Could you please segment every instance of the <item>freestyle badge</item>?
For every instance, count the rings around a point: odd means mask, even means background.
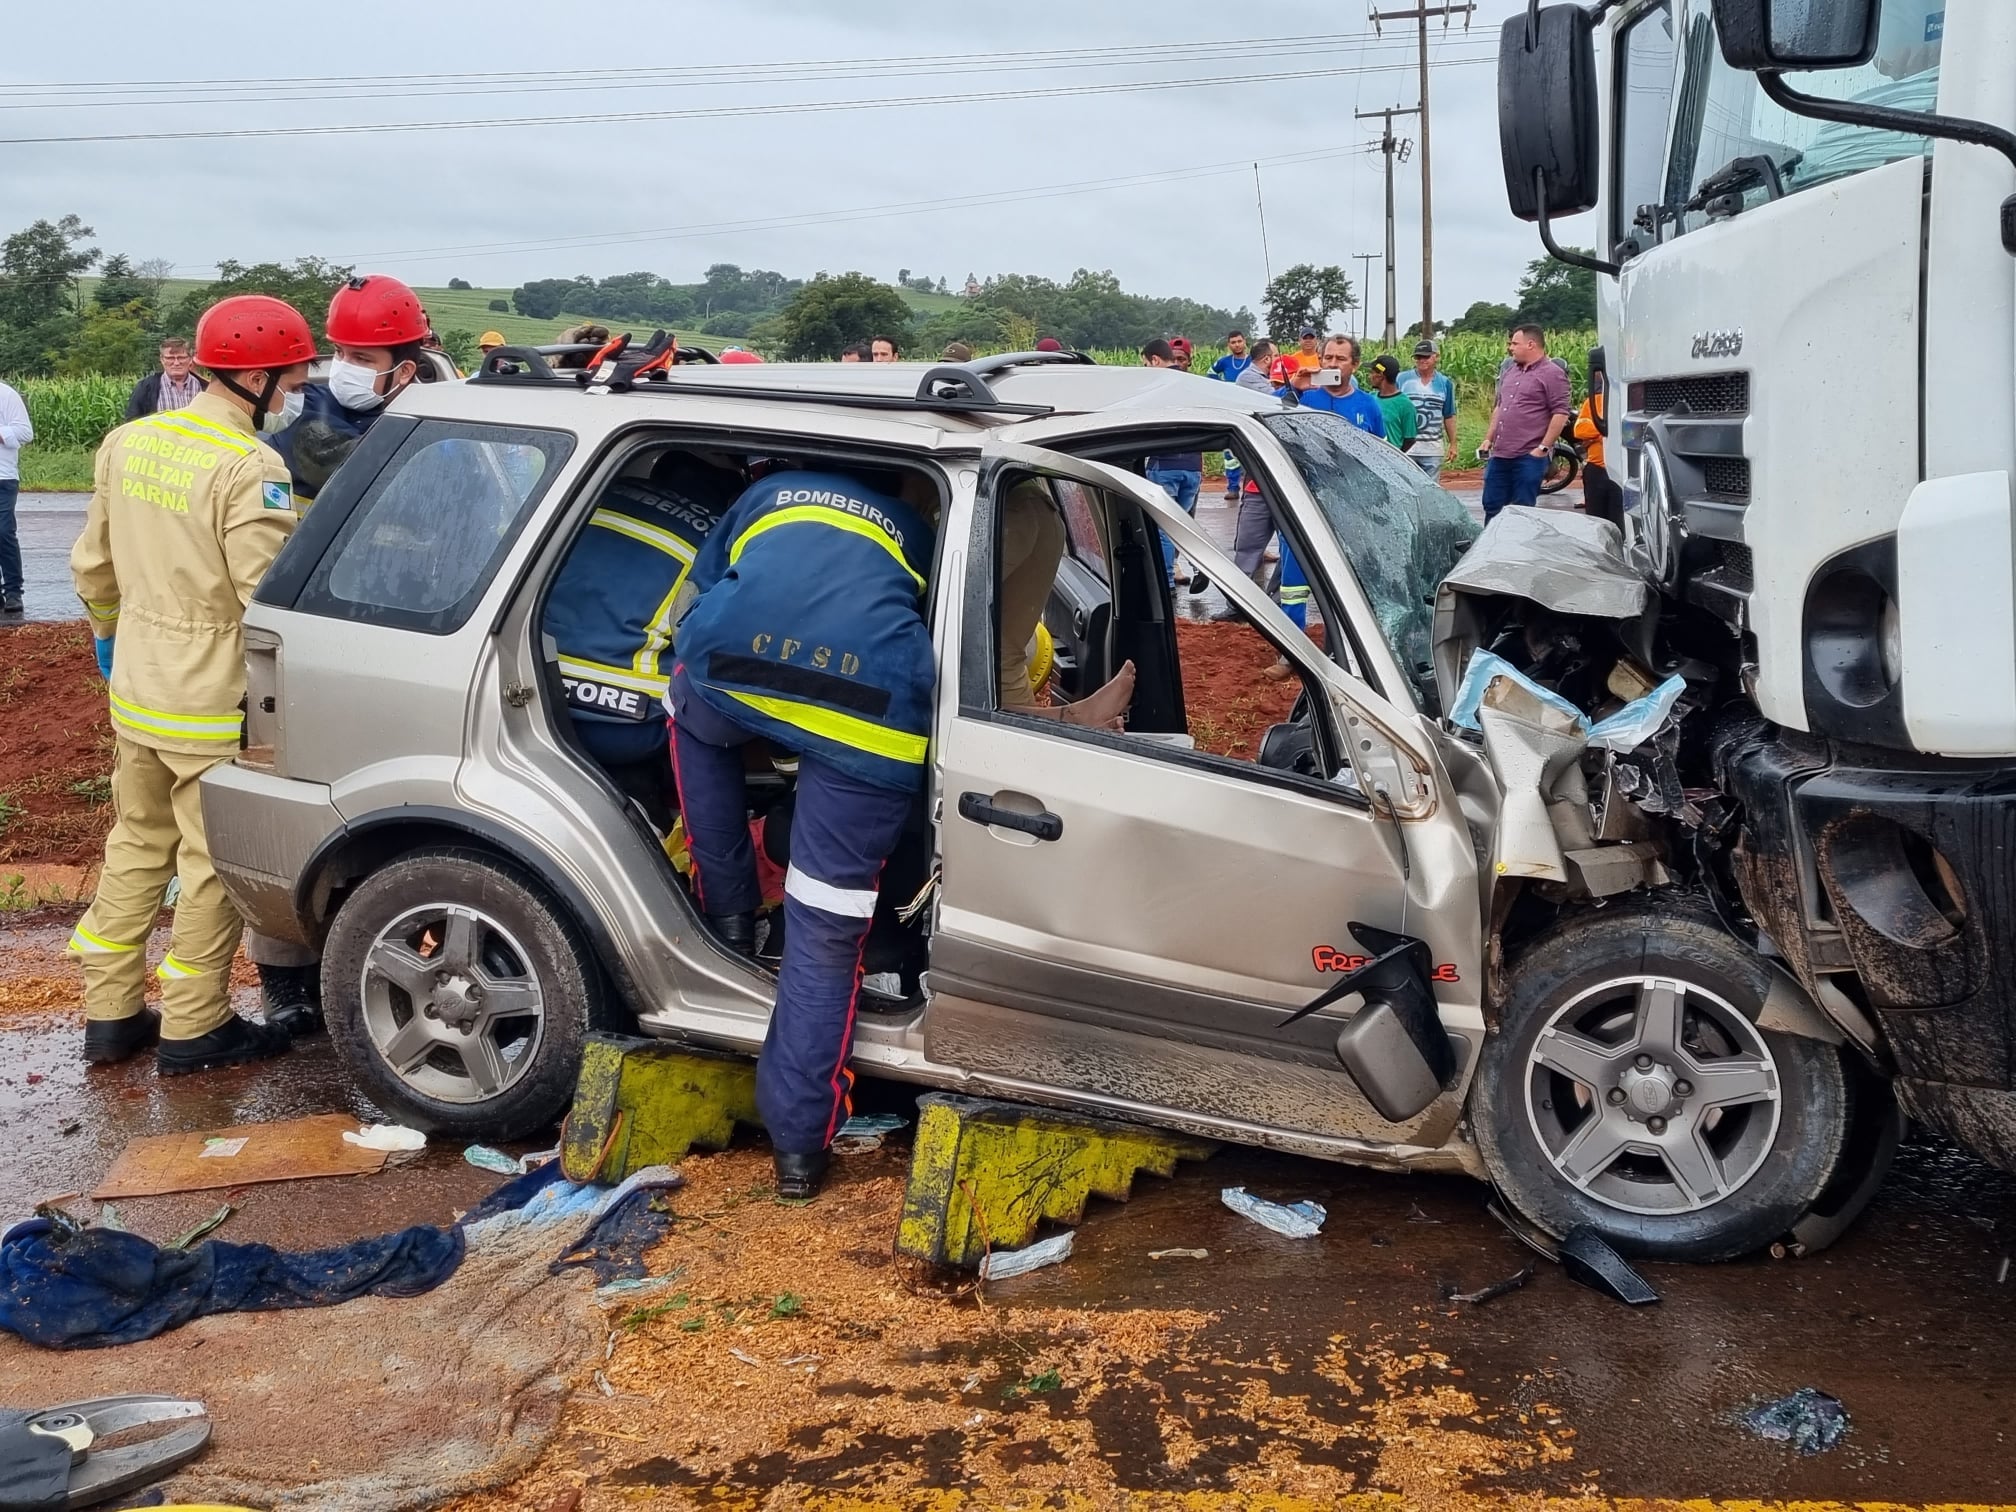
[[[1348,973],[1361,969],[1373,959],[1365,954],[1342,950],[1326,945],[1316,945],[1312,951],[1312,963],[1318,973]],[[1431,976],[1431,981],[1452,984],[1461,981],[1457,966],[1453,963],[1443,963],[1435,966]]]

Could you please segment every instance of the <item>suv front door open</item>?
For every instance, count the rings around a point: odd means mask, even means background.
[[[1158,488],[1118,469],[1027,446],[991,441],[983,450],[970,540],[960,544],[966,598],[943,652],[937,755],[943,871],[925,1026],[930,1059],[1006,1083],[1069,1086],[1126,1108],[1167,1110],[1333,1139],[1438,1143],[1457,1111],[1449,1095],[1400,1129],[1382,1120],[1343,1071],[1333,1043],[1356,998],[1289,1025],[1283,1021],[1347,970],[1357,950],[1346,925],[1355,920],[1422,936],[1438,964],[1437,997],[1465,1069],[1480,1040],[1476,858],[1433,753],[1404,714],[1325,659]],[[1282,651],[1324,705],[1311,712],[1320,773],[1279,770],[1206,755],[1167,740],[1084,728],[997,707],[994,590],[999,508],[1009,489],[1028,477],[1070,481],[1147,515]]]

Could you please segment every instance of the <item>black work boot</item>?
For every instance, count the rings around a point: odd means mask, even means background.
[[[830,1162],[829,1151],[822,1149],[811,1153],[774,1152],[774,1166],[778,1198],[790,1200],[809,1200],[818,1193]]]
[[[756,949],[755,918],[753,911],[727,914],[707,914],[707,921],[720,941],[738,954],[753,957]]]
[[[257,967],[263,995],[265,1024],[283,1030],[292,1038],[301,1038],[321,1031],[325,1026],[319,995],[319,970],[315,967],[286,967],[261,964]]]
[[[167,1076],[204,1072],[281,1055],[291,1047],[291,1037],[282,1029],[233,1016],[214,1030],[190,1040],[162,1040],[156,1050],[157,1074]]]
[[[139,1013],[120,1019],[87,1021],[82,1056],[89,1063],[103,1065],[117,1064],[139,1051],[155,1045],[159,1039],[160,1021],[157,1011],[143,1008]]]

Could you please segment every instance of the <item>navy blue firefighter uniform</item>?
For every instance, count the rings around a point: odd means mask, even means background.
[[[739,746],[760,735],[800,756],[785,892],[785,938],[776,1003],[758,1066],[757,1105],[778,1156],[780,1193],[795,1160],[808,1196],[837,1126],[847,1115],[852,1076],[847,1068],[866,939],[876,907],[879,877],[924,781],[935,672],[932,642],[924,612],[934,530],[916,510],[841,473],[790,471],[772,475],[745,491],[708,540],[692,573],[699,597],[678,627],[678,665],[672,685],[675,766],[701,906],[726,940],[742,944],[759,897]]]
[[[637,798],[660,831],[669,831],[671,770],[665,714],[675,626],[695,594],[690,573],[704,541],[740,488],[740,477],[676,453],[656,467],[650,480],[620,479],[606,489],[554,580],[542,626],[554,642],[575,736],[625,793]]]
[[[316,383],[303,386],[303,413],[283,431],[264,439],[281,455],[290,473],[292,493],[298,510],[312,502],[333,472],[354,449],[370,426],[384,413],[383,408],[351,409],[337,401],[326,384]]]

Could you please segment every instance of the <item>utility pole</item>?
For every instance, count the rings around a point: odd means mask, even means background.
[[[1394,117],[1421,113],[1418,107],[1387,107],[1381,110],[1357,112],[1358,119],[1381,119],[1383,123],[1379,148],[1385,160],[1385,319],[1382,343],[1389,347],[1397,343],[1396,311],[1397,301],[1396,270],[1394,176],[1396,156],[1403,161],[1412,144],[1396,138],[1391,125]]]
[[[1364,266],[1360,285],[1361,289],[1359,327],[1359,335],[1361,342],[1369,336],[1369,290],[1370,264],[1382,255],[1375,253],[1354,254],[1353,259],[1361,262]]]
[[[1256,161],[1253,166],[1256,194],[1256,203],[1263,248],[1263,266],[1265,270],[1267,284],[1272,284],[1271,257],[1268,247],[1264,207],[1264,198],[1261,187],[1260,164]]]
[[[1422,246],[1422,321],[1420,333],[1423,339],[1433,339],[1434,325],[1432,313],[1433,273],[1433,233],[1428,35],[1428,20],[1440,17],[1446,32],[1451,16],[1461,14],[1466,34],[1475,5],[1471,3],[1429,5],[1423,0],[1416,9],[1390,12],[1372,11],[1371,18],[1377,33],[1383,21],[1416,20],[1418,28]]]

